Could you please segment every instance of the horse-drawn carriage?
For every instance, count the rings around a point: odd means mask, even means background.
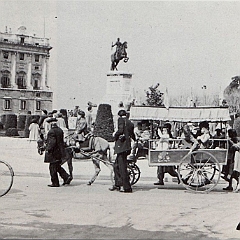
[[[209,192],[218,184],[221,174],[221,166],[227,164],[228,146],[228,141],[226,137],[223,139],[212,139],[208,140],[212,143],[216,141],[221,144],[212,148],[199,149],[194,151],[189,151],[189,149],[184,149],[180,146],[183,140],[181,136],[176,134],[174,138],[168,139],[171,144],[171,148],[162,150],[157,149],[157,145],[160,139],[153,139],[153,134],[151,140],[149,140],[148,160],[150,167],[165,166],[177,166],[179,179],[183,186],[188,190]],[[227,122],[230,121],[230,117],[228,108],[216,107],[170,107],[169,109],[162,107],[138,106],[132,106],[130,112],[130,119],[137,121],[148,120],[151,124],[151,132],[154,133],[153,124],[155,121],[170,122],[174,128],[178,128],[179,131],[184,124],[199,123],[205,121],[212,124],[218,123],[221,126],[226,126]]]

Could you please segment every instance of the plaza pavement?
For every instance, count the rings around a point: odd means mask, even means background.
[[[1,198],[0,219],[0,238],[45,239],[139,239],[240,239],[240,231],[235,230],[240,218],[239,209],[240,193],[226,193],[221,190],[227,184],[220,182],[216,189],[208,194],[196,194],[185,191],[183,187],[174,182],[168,177],[169,181],[160,189],[153,185],[156,180],[156,168],[149,167],[146,159],[137,161],[141,171],[141,177],[138,183],[134,185],[132,194],[107,191],[111,185],[109,169],[102,164],[102,170],[96,182],[91,186],[86,185],[94,170],[92,162],[88,160],[74,159],[74,179],[70,185],[57,188],[46,187],[50,182],[48,170],[48,164],[43,164],[43,157],[37,153],[36,142],[29,142],[28,139],[0,137],[1,159],[10,163],[14,170],[15,174],[13,187],[7,195]]]

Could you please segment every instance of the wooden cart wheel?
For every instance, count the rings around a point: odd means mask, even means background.
[[[137,183],[140,177],[141,172],[140,171],[139,167],[136,165],[138,164],[132,163],[128,165],[133,169],[134,173],[134,180],[132,184],[133,185]]]
[[[199,150],[191,153],[187,156],[182,159],[178,168],[178,172],[181,182],[185,188],[192,191],[201,192],[208,192],[212,190],[218,183],[220,178],[220,165],[217,159],[210,153],[205,150]]]
[[[135,180],[135,173],[133,169],[133,168],[128,165],[127,166],[127,172],[128,170],[130,184],[133,185]]]
[[[133,185],[135,180],[135,173],[132,167],[128,165],[127,164],[127,169],[129,176],[130,184]],[[114,178],[114,171],[112,170],[110,174],[110,178],[113,184],[115,183]]]

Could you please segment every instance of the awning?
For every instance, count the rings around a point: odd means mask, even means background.
[[[211,122],[222,121],[227,121],[231,120],[228,108],[216,107],[171,107],[168,109],[162,107],[140,106],[132,106],[130,110],[130,120],[160,120],[167,121],[190,122],[196,122],[207,121]]]

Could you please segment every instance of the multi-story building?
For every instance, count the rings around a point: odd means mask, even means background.
[[[53,93],[50,88],[49,79],[49,53],[52,48],[49,44],[49,39],[36,37],[35,35],[31,36],[26,34],[26,27],[20,26],[16,35],[6,28],[5,32],[0,34],[0,111],[0,115],[8,113],[25,114],[29,111],[33,114],[38,114],[42,109],[51,110],[52,106]]]

